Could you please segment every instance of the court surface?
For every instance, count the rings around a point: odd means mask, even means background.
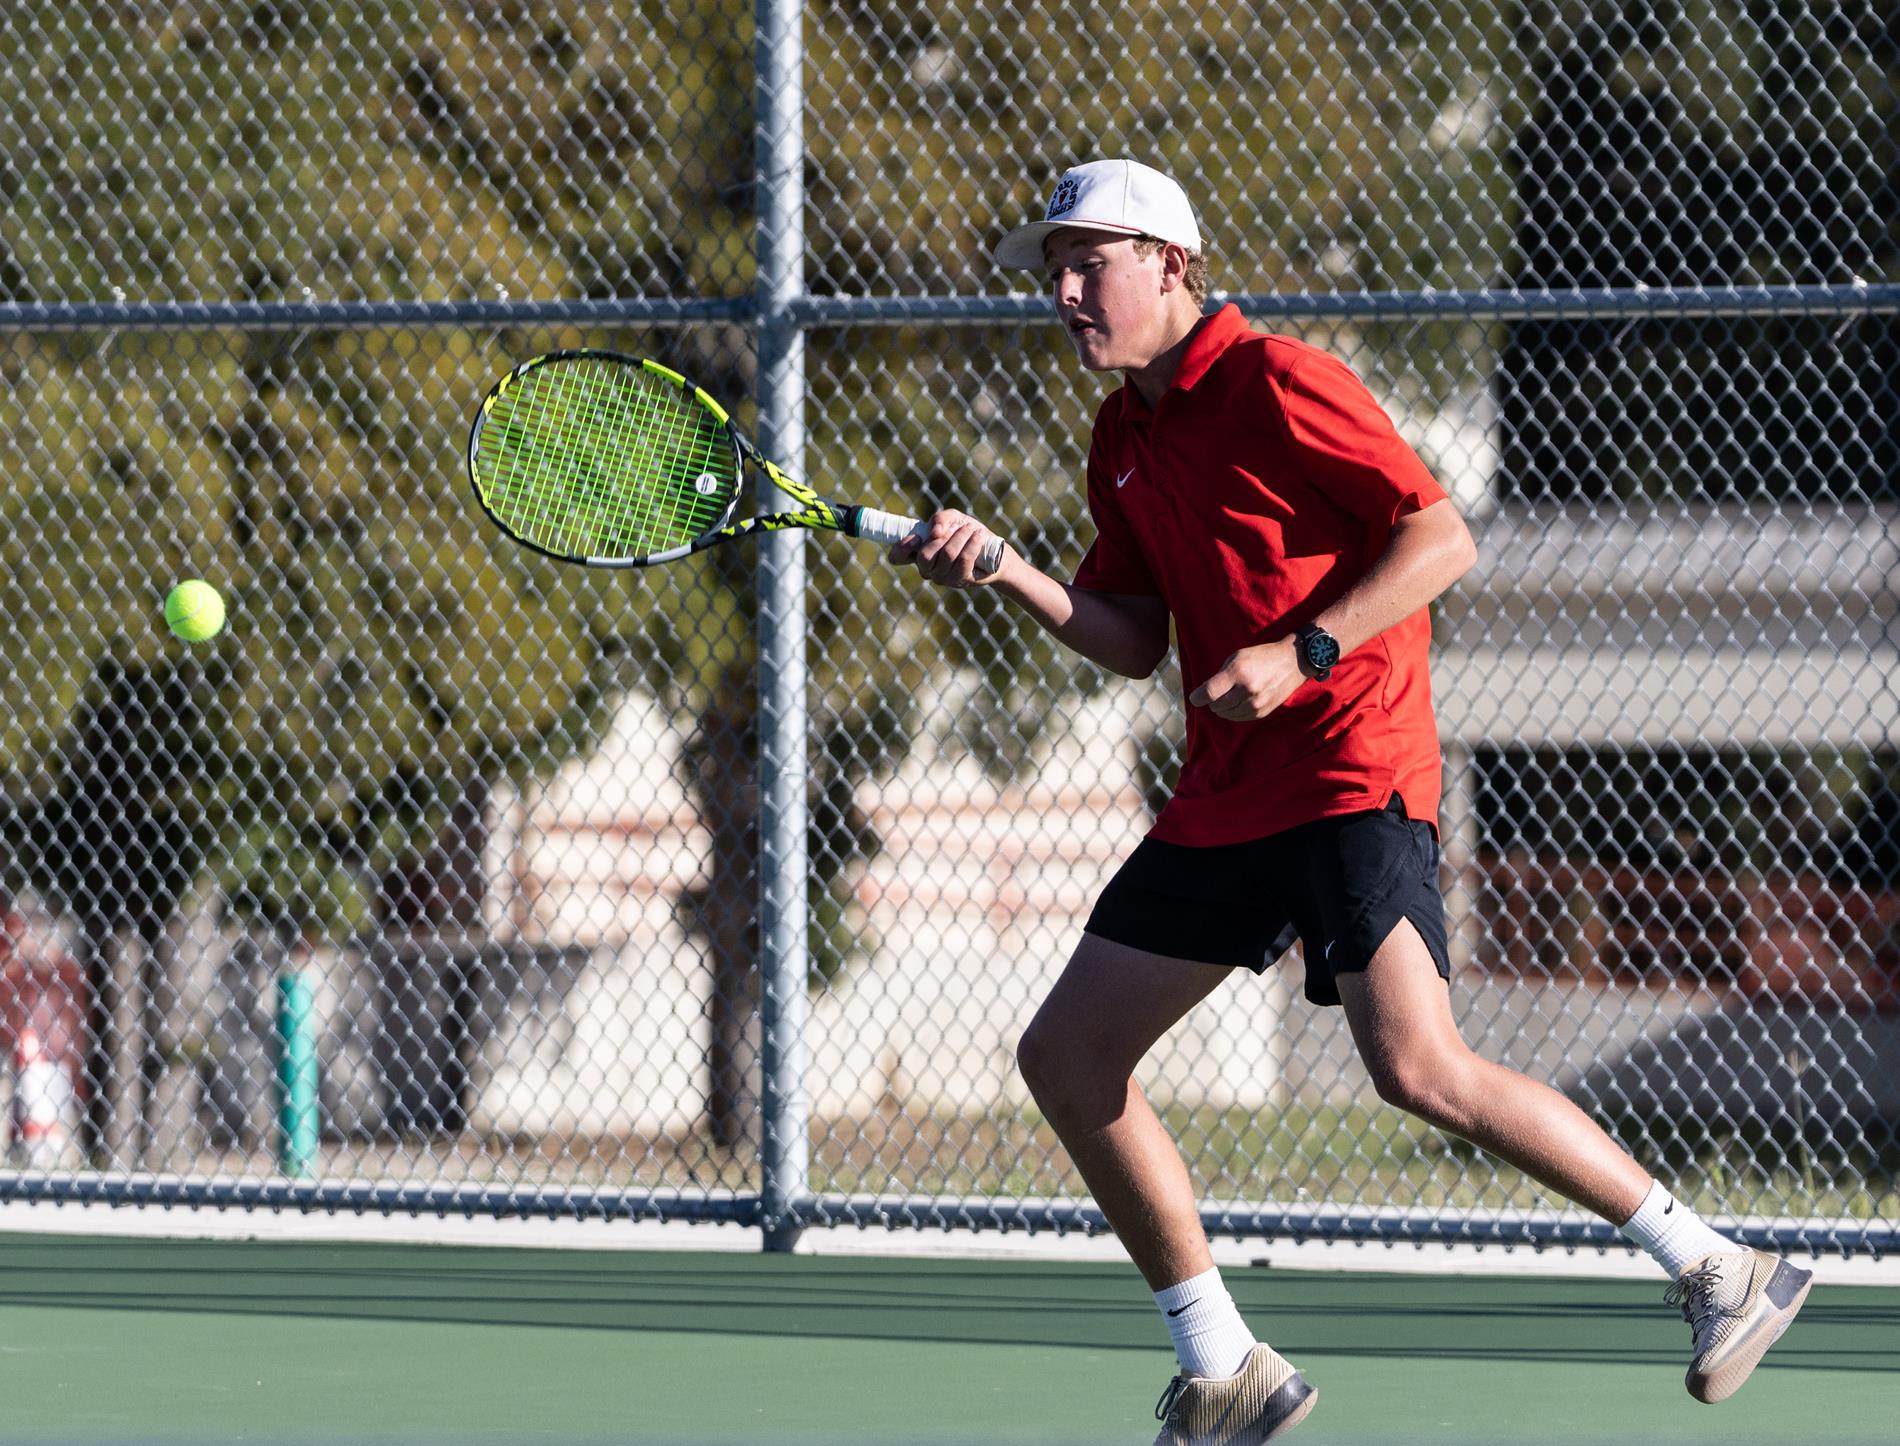
[[[857,1443],[1148,1442],[1157,1428],[1151,1414],[1174,1363],[1141,1280],[1127,1265],[376,1245],[190,1242],[0,1235],[0,1441]],[[1295,1360],[1322,1393],[1320,1406],[1291,1442],[1538,1441],[1894,1442],[1900,1430],[1900,1290],[1818,1286],[1801,1319],[1739,1396],[1719,1408],[1695,1404],[1682,1389],[1689,1330],[1662,1302],[1658,1282],[1514,1279],[1230,1269],[1223,1272],[1254,1329]]]

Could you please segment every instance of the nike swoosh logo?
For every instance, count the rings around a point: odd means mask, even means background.
[[[1673,1199],[1670,1204],[1665,1207],[1665,1215],[1673,1213],[1674,1203]]]
[[[1194,1305],[1199,1301],[1191,1301],[1179,1308],[1168,1310],[1165,1314],[1171,1318],[1176,1317],[1183,1313]]]
[[[1246,1394],[1237,1390],[1230,1397],[1226,1406],[1205,1433],[1195,1438],[1202,1441],[1215,1442],[1231,1439],[1221,1434],[1226,1421]]]
[[[1135,469],[1131,468],[1116,479],[1116,485],[1118,489],[1122,488],[1134,475]]]

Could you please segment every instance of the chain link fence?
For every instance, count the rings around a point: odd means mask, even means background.
[[[11,1128],[0,1196],[661,1215],[767,1223],[1100,1228],[1013,1067],[1013,1043],[1075,943],[1091,902],[1168,793],[1181,731],[1177,679],[1114,680],[1060,651],[993,596],[936,594],[843,539],[778,539],[630,577],[567,569],[506,546],[477,523],[460,471],[469,410],[494,374],[542,350],[583,343],[660,357],[725,399],[789,470],[889,509],[964,506],[1064,576],[1092,536],[1079,488],[1089,420],[1108,383],[1077,371],[1040,298],[986,255],[1074,161],[1130,153],[1173,171],[1200,206],[1217,291],[1357,368],[1472,521],[1480,563],[1434,611],[1456,1008],[1476,1048],[1560,1085],[1698,1206],[1760,1241],[1890,1249],[1900,1201],[1900,708],[1896,624],[1896,26],[1886,7],[1798,3],[1149,5],[615,4],[9,6],[0,18],[0,357],[9,403],[1,429],[0,1080]],[[1298,954],[1194,1012],[1143,1068],[1218,1230],[1348,1237],[1600,1242],[1615,1232],[1376,1099],[1338,1016],[1300,1003]],[[195,649],[163,633],[164,591],[191,575],[224,589],[231,626]]]

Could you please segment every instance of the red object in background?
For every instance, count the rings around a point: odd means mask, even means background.
[[[1884,1015],[1900,1014],[1900,888],[1871,888],[1804,870],[1741,878],[1711,870],[1647,870],[1572,862],[1560,856],[1513,852],[1481,854],[1478,866],[1481,965],[1506,976],[1562,976],[1596,984],[1734,988],[1745,998]]]
[[[8,1142],[23,1148],[28,1165],[57,1165],[66,1151],[78,1106],[83,1098],[87,987],[83,972],[75,961],[54,951],[34,949],[29,943],[25,919],[10,909],[0,908],[0,1065],[10,1070],[14,1089]]]

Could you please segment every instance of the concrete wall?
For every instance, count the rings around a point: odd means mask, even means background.
[[[1140,690],[1114,689],[1056,723],[1027,783],[999,785],[957,741],[954,717],[940,718],[896,777],[866,789],[863,803],[886,846],[856,887],[861,926],[875,942],[869,957],[813,998],[811,1089],[819,1114],[864,1112],[888,1097],[945,1114],[1017,1108],[1025,1096],[1013,1063],[1014,1043],[1079,938],[1095,894],[1146,829],[1149,815],[1133,785],[1135,737],[1147,720]],[[582,946],[590,961],[565,988],[516,1003],[485,1068],[478,1114],[496,1129],[681,1130],[703,1113],[709,979],[701,941],[684,927],[678,897],[699,878],[710,840],[692,816],[674,768],[678,736],[649,700],[630,700],[592,761],[573,764],[532,800],[499,797],[491,875],[507,882],[492,904],[496,935]],[[1286,986],[1241,979],[1182,1024],[1150,1063],[1157,1092],[1188,1102],[1266,1104],[1284,1089]]]

